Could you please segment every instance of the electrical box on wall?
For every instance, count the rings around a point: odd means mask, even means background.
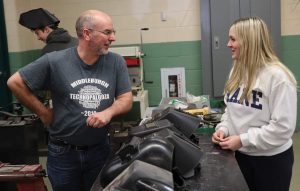
[[[186,95],[185,73],[185,68],[181,67],[177,67],[179,68],[161,68],[161,79],[162,93],[162,97],[185,97]]]

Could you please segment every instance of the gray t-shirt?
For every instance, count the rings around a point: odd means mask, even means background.
[[[49,133],[51,137],[62,139],[76,145],[90,145],[107,142],[107,128],[93,128],[85,126],[87,117],[95,112],[101,111],[111,106],[117,96],[132,91],[127,68],[123,57],[117,54],[110,52],[106,55],[101,55],[94,65],[88,65],[83,62],[78,55],[76,47],[72,47],[61,51],[57,51],[46,54],[30,64],[24,67],[19,71],[23,79],[31,90],[50,90],[52,95],[54,115],[54,120],[49,126]]]

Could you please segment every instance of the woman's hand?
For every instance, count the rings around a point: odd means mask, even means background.
[[[225,134],[222,130],[217,130],[214,134],[213,132],[212,141],[213,143],[218,144],[222,141],[224,140]]]
[[[239,135],[232,135],[234,136],[230,136],[220,141],[219,144],[222,149],[228,149],[234,151],[235,151],[242,147],[242,145],[241,140]]]

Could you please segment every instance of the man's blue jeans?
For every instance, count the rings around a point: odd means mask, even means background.
[[[48,146],[47,172],[52,185],[53,191],[83,191],[81,190],[89,191],[103,166],[110,152],[110,145],[100,145],[94,146],[88,149],[89,150],[80,151],[73,149],[68,145],[66,146],[62,146],[56,145],[50,142]]]

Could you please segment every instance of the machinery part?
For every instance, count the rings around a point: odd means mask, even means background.
[[[141,191],[173,191],[174,187],[172,174],[171,172],[151,164],[142,161],[136,160],[130,165],[120,174],[106,187],[105,187],[103,191],[116,190],[120,190]]]
[[[167,139],[163,138],[158,135],[154,136],[150,136],[142,138],[137,137],[133,137],[129,143],[122,146],[118,152],[106,163],[100,173],[100,181],[102,186],[105,187],[134,161],[136,160],[140,160],[159,167],[172,172],[172,166],[173,154],[174,146]]]
[[[112,159],[108,160],[104,166],[100,173],[100,183],[104,188],[124,170],[136,160],[139,160],[172,172],[175,172],[179,176],[185,178],[189,178],[195,175],[196,172],[199,172],[200,164],[200,160],[202,156],[202,152],[200,148],[195,144],[191,142],[188,138],[169,129],[165,127],[165,129],[153,133],[146,136],[142,138],[137,137],[133,137],[129,143],[122,146]],[[186,161],[188,158],[188,162]]]
[[[172,123],[173,123],[177,130],[177,132],[184,134],[187,138],[191,138],[195,131],[199,126],[202,119],[198,117],[191,114],[185,112],[181,110],[174,109],[174,108],[169,107],[167,108],[161,112],[156,114],[152,117],[153,119],[153,121],[158,120],[167,119]]]
[[[129,128],[128,136],[134,136],[143,137],[147,135],[161,130],[167,128],[173,127],[173,125],[169,120],[165,119],[161,120],[155,121],[149,123],[143,124],[135,127]]]

